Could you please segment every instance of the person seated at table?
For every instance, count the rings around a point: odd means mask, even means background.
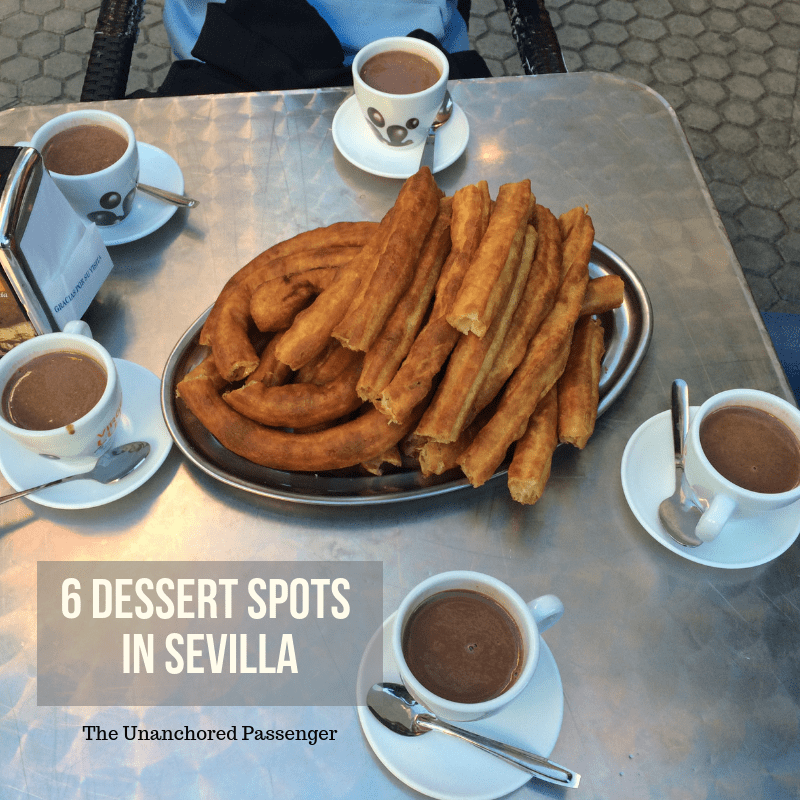
[[[440,46],[448,55],[452,78],[490,77],[491,73],[478,53],[468,48],[467,19],[471,0],[224,0],[165,0],[164,24],[176,59],[161,87],[155,92],[157,96],[330,87],[352,84],[350,63],[358,50],[371,41],[387,36],[417,36]],[[152,96],[152,92],[138,91],[131,97]]]

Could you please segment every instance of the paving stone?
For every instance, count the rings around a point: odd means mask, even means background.
[[[591,34],[595,42],[615,46],[620,44],[629,38],[628,32],[624,26],[616,23],[606,22],[600,22],[592,27]]]
[[[737,217],[742,226],[743,231],[746,235],[765,239],[772,242],[785,233],[786,227],[782,218],[777,212],[749,204]]]
[[[588,26],[596,22],[599,18],[598,12],[593,6],[582,3],[575,3],[562,10],[561,15],[564,23],[573,25]]]
[[[752,103],[741,100],[733,100],[724,104],[720,109],[724,118],[729,122],[742,126],[748,127],[753,125],[759,120],[759,116]]]
[[[723,123],[714,131],[714,135],[721,147],[734,153],[743,154],[751,152],[757,145],[758,140],[754,133],[747,128],[741,126],[728,123]]]
[[[800,231],[800,198],[794,198],[780,210],[781,216],[790,230]]]
[[[683,121],[688,126],[709,132],[715,130],[720,123],[720,115],[712,109],[696,103],[692,103],[683,109]]]
[[[651,64],[659,58],[660,53],[656,44],[635,39],[630,39],[621,46],[620,51],[624,59],[633,63],[646,64]]]
[[[725,151],[720,151],[718,145],[715,140],[715,152],[708,160],[711,173],[717,180],[742,187],[743,181],[753,174],[753,167],[748,157]]]
[[[731,68],[726,60],[718,56],[707,54],[702,54],[692,61],[693,66],[698,75],[716,80],[721,80],[728,76],[731,72]]]
[[[582,53],[586,66],[591,69],[610,72],[617,64],[621,63],[621,57],[617,49],[608,45],[598,44],[591,44]]]
[[[597,7],[598,16],[603,19],[624,23],[636,17],[637,12],[634,6],[629,2],[625,2],[622,0],[607,0]]]
[[[761,173],[778,178],[784,183],[797,170],[797,164],[794,158],[784,150],[776,147],[760,147],[751,155],[751,160],[755,169]],[[790,193],[794,193],[789,188]],[[797,228],[800,229],[800,223]]]
[[[81,73],[85,72],[84,59],[79,54],[63,52],[47,60],[44,67],[45,73],[48,76],[55,79],[65,79],[77,73]]]
[[[38,16],[43,16],[47,13],[56,10],[60,8],[61,4],[60,0],[23,0],[22,9],[28,13]]]
[[[791,199],[791,194],[780,179],[773,176],[759,174],[750,176],[743,182],[742,187],[745,195],[754,205],[768,209],[779,209]]]
[[[655,19],[660,19],[668,16],[673,13],[673,8],[670,0],[635,0],[634,5],[641,16],[647,17]]]
[[[708,186],[719,212],[732,215],[746,207],[748,202],[740,186],[733,184],[720,181],[711,181]]]
[[[40,74],[41,65],[38,59],[25,56],[19,56],[3,64],[3,78],[15,82],[21,82],[27,80]]]
[[[34,15],[20,12],[9,16],[0,23],[0,34],[19,40],[25,36],[39,29],[41,25],[39,18]]]
[[[777,24],[778,20],[775,14],[770,9],[756,6],[746,6],[741,9],[739,17],[745,26],[763,31],[767,31]]]
[[[688,61],[700,54],[701,50],[693,40],[685,37],[674,36],[661,40],[658,44],[660,50],[665,57],[673,59],[679,59]]]
[[[759,276],[769,279],[781,266],[781,257],[776,247],[768,242],[754,238],[740,240],[734,244],[734,249],[738,259],[744,268]],[[771,290],[774,294],[772,302],[780,298],[780,294],[770,280]],[[764,292],[767,287],[762,284],[759,288]]]
[[[23,85],[23,98],[27,100],[32,104],[41,105],[51,103],[60,99],[62,92],[62,85],[61,81],[51,77],[41,76],[32,80],[26,81]]]
[[[706,29],[702,21],[696,17],[683,14],[677,14],[666,21],[669,31],[674,35],[691,37],[698,36]]]
[[[0,36],[0,62],[13,57],[17,55],[20,50],[18,43],[16,39],[8,36]]]
[[[54,33],[45,31],[38,31],[23,39],[20,43],[21,51],[26,55],[39,59],[44,59],[59,52],[61,45],[61,40],[60,36]]]
[[[781,297],[789,300],[795,303],[800,303],[800,267],[797,263],[791,264],[791,263],[783,266],[774,273],[772,277],[773,284],[777,289]]]
[[[43,19],[43,29],[59,33],[64,34],[84,28],[84,22],[82,13],[76,10],[70,9],[59,9],[45,15]]]
[[[713,8],[701,17],[702,21],[708,30],[723,32],[732,33],[740,28],[740,24],[735,14],[718,8]]]
[[[688,82],[692,78],[693,74],[692,68],[687,62],[671,59],[663,59],[653,64],[652,68],[655,75],[658,79],[666,83],[678,85],[682,85]]]
[[[695,37],[693,40],[697,45],[701,52],[703,52],[723,57],[734,56],[737,46],[735,42],[729,34],[704,30],[700,35]]]
[[[713,107],[717,106],[727,98],[728,94],[723,84],[718,82],[703,78],[698,78],[689,82],[686,87],[687,94],[694,100],[701,104]]]

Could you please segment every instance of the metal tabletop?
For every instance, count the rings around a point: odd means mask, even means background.
[[[625,443],[644,421],[668,407],[671,380],[686,378],[694,405],[721,390],[743,385],[791,397],[726,235],[674,113],[658,95],[642,85],[606,74],[577,74],[455,82],[450,89],[469,119],[470,139],[465,155],[435,177],[446,193],[485,178],[494,196],[500,184],[530,176],[537,200],[557,213],[587,205],[598,240],[625,259],[645,284],[653,306],[654,333],[648,354],[623,396],[605,413],[585,451],[559,449],[544,498],[532,508],[512,503],[503,480],[433,498],[360,508],[313,507],[263,498],[222,485],[184,461],[176,447],[153,478],[132,495],[100,508],[65,512],[18,500],[0,519],[0,765],[2,798],[396,798],[418,796],[384,767],[366,742],[353,707],[38,707],[36,703],[36,561],[383,561],[383,614],[389,616],[409,589],[428,575],[446,569],[478,569],[506,581],[527,599],[551,591],[564,600],[565,617],[544,636],[560,672],[564,695],[564,721],[551,758],[583,774],[576,798],[788,798],[800,795],[800,547],[758,568],[721,570],[683,559],[648,536],[627,505],[619,476]],[[162,229],[136,242],[111,248],[115,268],[85,318],[113,356],[133,361],[160,375],[175,344],[215,297],[227,277],[275,241],[338,220],[380,219],[396,197],[400,181],[370,176],[337,153],[330,129],[346,91],[315,91],[121,101],[103,104],[128,119],[141,140],[163,149],[179,163],[198,208],[178,212]],[[262,743],[86,742],[80,726],[97,723],[224,727],[246,720],[262,727],[336,728],[338,739],[312,748]],[[70,107],[21,107],[0,114],[0,142],[26,139],[44,120]],[[562,796],[563,792],[530,780],[514,797]]]

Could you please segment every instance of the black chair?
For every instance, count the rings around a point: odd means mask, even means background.
[[[96,101],[122,99],[125,95],[133,50],[144,8],[144,0],[102,0],[81,95],[81,101]],[[512,34],[515,40],[525,74],[538,74],[567,72],[557,38],[543,0],[504,0],[511,24]]]

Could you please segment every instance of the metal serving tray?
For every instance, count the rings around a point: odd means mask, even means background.
[[[364,505],[404,501],[472,487],[457,469],[439,476],[424,477],[416,470],[398,469],[381,476],[369,475],[357,469],[327,473],[302,473],[281,471],[254,464],[223,447],[197,420],[176,395],[176,387],[186,374],[208,355],[210,349],[198,344],[199,334],[210,308],[198,318],[177,343],[166,364],[162,382],[162,408],[168,428],[177,446],[194,465],[223,483],[266,497],[307,504],[324,505]],[[623,392],[645,356],[652,334],[652,310],[647,292],[636,274],[624,260],[604,245],[594,242],[589,269],[591,277],[612,274],[620,275],[626,285],[623,306],[602,316],[606,340],[598,415],[602,415]],[[504,463],[493,478],[506,474],[508,465]]]

